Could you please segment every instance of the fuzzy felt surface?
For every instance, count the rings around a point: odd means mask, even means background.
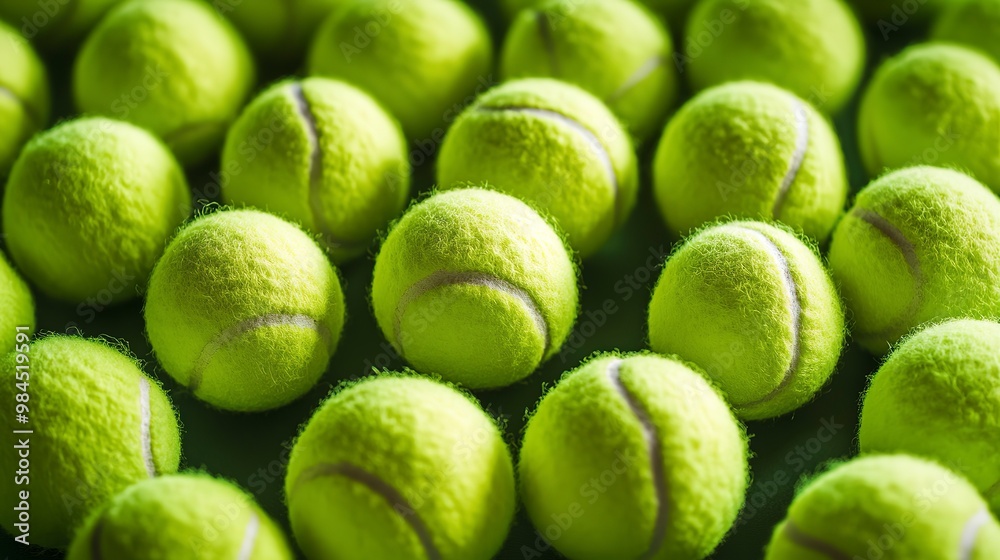
[[[337,272],[315,240],[296,226],[270,214],[252,210],[224,210],[195,219],[174,238],[151,275],[144,313],[147,331],[156,356],[165,370],[180,383],[188,386],[197,397],[220,408],[239,411],[256,411],[279,407],[300,396],[318,381],[336,348],[345,320],[344,298]]]
[[[829,274],[814,249],[784,230],[759,222],[734,222],[706,228],[691,237],[669,258],[654,290],[649,309],[649,346],[658,353],[674,354],[703,368],[718,385],[742,419],[760,419],[778,416],[795,410],[811,400],[832,374],[844,345],[846,329],[842,303]]]
[[[7,175],[22,147],[33,134],[48,124],[51,110],[50,88],[46,70],[32,46],[13,28],[0,21],[0,60],[4,61],[0,68],[0,122],[5,123],[0,129],[0,180]]]
[[[426,378],[385,374],[348,386],[332,396],[308,422],[292,449],[285,484],[293,533],[304,552],[311,558],[383,558],[443,560],[486,560],[493,557],[503,543],[513,519],[516,497],[512,459],[495,422],[469,397],[447,385]]]
[[[814,560],[866,558],[876,555],[884,560],[933,560],[947,558],[967,560],[986,560],[995,558],[1000,546],[1000,524],[988,512],[984,501],[964,478],[935,463],[905,455],[873,455],[839,464],[809,482],[793,501],[784,522],[777,526],[766,554],[766,560]]]
[[[178,422],[169,399],[157,383],[146,377],[131,358],[102,342],[75,337],[55,335],[33,341],[29,353],[29,425],[15,422],[13,405],[0,409],[0,419],[8,426],[34,430],[30,437],[30,485],[26,487],[8,483],[0,485],[0,498],[11,504],[18,503],[17,491],[30,490],[30,535],[32,544],[60,548],[68,546],[73,533],[93,510],[133,483],[158,475],[176,472],[180,458],[180,444]],[[0,397],[15,404],[17,354],[11,352],[2,360]],[[12,474],[17,470],[17,435],[7,430],[0,448],[0,464]],[[0,518],[4,527],[13,534],[14,510],[9,510]]]
[[[76,304],[95,297],[119,303],[136,297],[169,238],[191,211],[191,198],[183,171],[169,151],[152,134],[127,123],[101,118],[84,118],[68,121],[33,138],[24,149],[12,172],[4,193],[3,224],[9,253],[26,278],[49,296]]]
[[[248,106],[228,133],[221,164],[224,174],[222,193],[228,203],[252,206],[289,218],[321,236],[338,262],[358,257],[367,249],[376,233],[402,212],[409,196],[410,172],[406,142],[398,123],[367,94],[347,83],[321,78],[311,78],[301,81],[284,81],[269,88]]]
[[[350,2],[336,11],[318,30],[311,46],[308,63],[309,74],[340,78],[368,91],[398,118],[408,138],[413,141],[438,142],[456,114],[473,96],[492,85],[493,49],[489,33],[480,17],[466,4],[458,0],[373,0],[364,2]]]
[[[601,99],[626,126],[639,143],[660,132],[667,113],[677,98],[677,72],[672,59],[673,46],[670,35],[659,19],[641,5],[628,0],[555,0],[521,11],[512,24],[505,39],[500,65],[505,80],[529,77],[551,77],[575,84]]]
[[[549,78],[530,78],[506,83],[489,91],[462,113],[446,136],[437,163],[438,188],[447,189],[471,185],[488,187],[520,198],[555,220],[573,248],[585,257],[599,249],[614,230],[624,222],[635,205],[638,187],[638,170],[633,146],[628,134],[609,110],[596,98],[578,87]]]
[[[854,206],[839,223],[833,235],[828,256],[832,272],[853,318],[852,336],[869,352],[883,355],[904,335],[920,324],[948,318],[1000,316],[1000,199],[980,183],[959,172],[935,167],[914,167],[887,174],[873,182],[858,194]]]
[[[249,50],[235,29],[207,3],[193,0],[149,0],[141,2],[128,2],[111,11],[87,38],[76,60],[73,77],[74,98],[81,112],[123,119],[148,129],[161,138],[185,165],[197,165],[214,153],[223,141],[225,133],[243,105],[255,80],[255,68]]]
[[[0,253],[0,332],[8,333],[7,339],[0,346],[0,356],[14,349],[16,343],[14,334],[18,332],[17,327],[26,326],[30,329],[24,334],[29,335],[33,334],[35,325],[35,317],[34,300],[28,286],[25,282],[11,266],[4,254]]]
[[[1000,357],[996,351],[1000,346],[1000,324],[992,321],[957,319],[927,327],[906,339],[897,347],[874,376],[864,399],[859,434],[861,452],[907,453],[929,457],[960,470],[988,500],[994,512],[1000,512]]]
[[[809,104],[790,93],[775,86],[756,82],[735,82],[706,90],[684,105],[671,120],[660,142],[653,164],[654,190],[661,213],[668,227],[681,235],[723,216],[780,221],[821,242],[828,237],[841,213],[847,198],[848,184],[841,146],[829,122]]]
[[[791,91],[815,105],[828,114],[835,114],[851,99],[860,81],[865,64],[866,51],[865,40],[859,22],[842,0],[707,0],[698,3],[692,12],[686,27],[686,37],[700,37],[698,51],[686,50],[683,56],[690,84],[696,90],[735,80],[756,80],[774,83]]]
[[[863,96],[858,119],[858,140],[863,162],[870,175],[878,175],[886,169],[897,169],[924,162],[944,167],[954,167],[966,172],[1000,193],[1000,151],[990,147],[1000,144],[1000,66],[984,54],[961,46],[939,43],[912,46],[885,62],[877,71]]]
[[[377,323],[394,348],[419,372],[438,375],[471,388],[503,387],[528,376],[546,359],[557,353],[576,319],[578,300],[575,266],[561,238],[535,211],[515,198],[485,189],[463,189],[439,193],[412,207],[391,230],[376,259],[372,287],[372,302]]]
[[[95,511],[76,535],[67,553],[67,560],[102,560],[118,558],[142,558],[148,560],[290,560],[294,557],[282,531],[243,489],[227,481],[196,473],[187,473],[164,476],[136,483],[118,495],[104,507]]]
[[[702,376],[678,360],[650,354],[604,355],[595,357],[564,376],[541,400],[525,431],[518,470],[522,500],[537,529],[565,556],[578,560],[703,558],[715,548],[736,518],[748,483],[746,435],[721,396]]]
[[[931,36],[934,40],[956,43],[975,48],[992,57],[994,61],[1000,61],[1000,3],[995,0],[965,0],[960,2],[949,3],[936,20],[931,31]]]

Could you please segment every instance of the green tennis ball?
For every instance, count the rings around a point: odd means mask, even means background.
[[[676,359],[645,354],[598,355],[563,377],[541,400],[525,431],[518,470],[523,503],[540,536],[568,558],[578,560],[621,558],[705,558],[716,547],[734,522],[743,503],[748,480],[747,443],[744,432],[717,391],[698,373]]]
[[[978,488],[995,512],[1000,512],[1000,374],[1000,324],[992,321],[962,319],[929,326],[903,341],[892,353],[872,379],[862,409],[859,437],[861,452],[901,452],[928,457],[956,467]]]
[[[27,285],[11,266],[4,255],[0,252],[0,333],[6,333],[5,337],[0,340],[0,356],[14,349],[16,341],[16,334],[21,333],[29,337],[34,331],[35,325],[35,313],[33,297]]]
[[[50,92],[46,69],[30,44],[12,28],[0,22],[0,59],[3,63],[0,67],[0,122],[5,123],[0,129],[0,178],[6,177],[22,147],[32,136],[46,125],[49,119],[51,107]]]
[[[947,3],[932,27],[931,38],[935,40],[958,43],[977,49],[991,56],[994,61],[1000,61],[1000,0],[963,0],[962,1]]]
[[[812,106],[794,95],[775,86],[752,82],[736,82],[715,87],[698,94],[672,118],[658,147],[653,166],[655,197],[668,228],[682,235],[695,228],[724,216],[780,221],[821,242],[829,236],[845,205],[848,191],[847,176],[840,144],[832,127]]]
[[[303,55],[318,26],[337,6],[344,3],[340,0],[301,0],[291,3],[286,0],[210,0],[213,6],[234,24],[257,54],[263,58],[277,62],[297,60]]]
[[[791,91],[828,114],[837,113],[851,99],[862,77],[866,56],[865,40],[857,18],[841,0],[704,0],[697,3],[688,21],[686,31],[687,43],[679,59],[686,65],[690,83],[694,89],[699,90],[729,81],[755,80],[773,83]]]
[[[329,17],[317,32],[308,57],[309,74],[335,77],[354,84],[369,92],[398,118],[408,139],[437,144],[458,112],[479,93],[492,85],[493,53],[491,39],[483,22],[469,6],[459,0],[348,0]]]
[[[420,372],[441,375],[444,379],[475,389],[502,387],[523,379],[559,350],[576,320],[578,300],[575,265],[560,237],[534,210],[513,197],[481,189],[465,189],[439,193],[412,207],[389,233],[377,257],[373,273],[372,302],[378,325],[397,353]]]
[[[0,486],[0,499],[9,506],[0,518],[6,531],[15,536],[28,532],[28,542],[46,547],[67,547],[74,531],[92,511],[135,482],[177,470],[180,456],[179,425],[170,401],[158,384],[146,377],[133,359],[100,341],[66,336],[52,336],[34,341],[26,351],[10,352],[0,363],[0,398],[10,406],[0,407],[0,418],[7,429],[0,451],[0,465],[12,477]],[[21,461],[24,444],[30,447],[30,466]],[[31,430],[29,434],[14,433],[10,430]],[[20,410],[17,403],[25,403],[25,411]],[[27,423],[20,422],[21,414],[27,417]]]
[[[345,319],[345,302],[338,275],[319,245],[299,228],[272,215],[252,210],[222,211],[200,217],[181,230],[167,248],[150,277],[144,313],[149,338],[160,364],[173,378],[190,389],[195,396],[219,408],[237,411],[257,411],[275,408],[294,400],[313,387],[325,370],[339,340]]]
[[[638,188],[638,173],[635,153],[629,137],[610,111],[596,98],[575,86],[551,79],[538,78],[509,82],[487,92],[461,114],[446,136],[437,163],[437,182],[443,190],[477,183],[517,197],[553,217],[566,235],[571,246],[583,256],[590,256],[602,246],[614,230],[624,222],[635,204]]]
[[[279,214],[299,223],[321,237],[337,261],[343,261],[360,255],[366,250],[377,231],[402,212],[409,194],[410,172],[406,142],[398,123],[365,93],[345,83],[321,78],[312,78],[301,81],[286,81],[272,86],[247,107],[229,132],[222,155],[223,197],[228,203],[254,206]]]
[[[937,560],[947,558],[961,558],[971,560],[989,560],[1000,550],[1000,524],[990,515],[983,500],[966,480],[938,464],[905,455],[876,455],[845,462],[816,477],[795,497],[784,520],[775,529],[766,553],[766,560],[825,560],[833,558],[879,558],[883,560]]]
[[[35,0],[6,0],[0,3],[0,19],[4,19],[18,30],[21,36],[38,44],[47,50],[57,53],[61,50],[72,49],[100,20],[107,12],[124,0],[56,0],[51,2]]]
[[[147,0],[125,3],[108,14],[86,40],[74,65],[73,91],[77,106],[82,112],[115,117],[145,127],[161,138],[186,166],[199,164],[210,158],[220,146],[226,131],[239,112],[255,80],[255,70],[251,56],[242,39],[230,24],[204,3],[192,0]]]
[[[673,29],[678,31],[682,30],[689,11],[695,4],[697,0],[638,0],[638,3],[643,4],[663,19]],[[501,0],[501,5],[508,18],[512,20],[523,10],[537,7],[551,0]]]
[[[1000,154],[989,146],[1000,144],[1000,69],[994,61],[974,50],[955,45],[930,43],[911,47],[885,62],[876,72],[862,99],[858,120],[858,140],[864,166],[871,175],[877,175],[888,169],[927,164],[961,168],[1000,193]]]
[[[11,173],[3,196],[3,226],[9,253],[24,275],[49,296],[71,302],[102,306],[135,298],[174,231],[191,212],[191,198],[183,171],[167,148],[148,132],[124,122],[100,118],[85,118],[69,121],[36,136],[24,148]]]
[[[815,250],[790,233],[760,222],[734,222],[709,227],[694,234],[669,258],[655,288],[649,308],[649,336],[651,349],[662,354],[675,354],[704,368],[724,393],[741,418],[753,420],[775,417],[795,410],[813,398],[835,369],[845,339],[845,317],[835,286]]]
[[[100,560],[106,558],[144,558],[162,560],[214,560],[225,558],[244,560],[290,560],[294,557],[281,530],[244,490],[229,482],[201,474],[190,473],[165,476],[139,482],[125,490],[91,516],[83,528],[76,534],[67,554],[67,560]]]
[[[361,381],[334,394],[309,420],[292,449],[285,481],[285,491],[293,533],[303,552],[310,558],[336,558],[478,560],[493,558],[504,542],[513,520],[516,496],[512,459],[497,424],[470,398],[449,386],[425,378],[385,375]]]
[[[604,101],[640,143],[659,131],[677,96],[677,74],[671,57],[673,48],[670,35],[658,19],[642,6],[629,0],[551,0],[531,9],[522,11],[512,25],[505,40],[500,68],[505,79],[532,77],[552,77],[577,85]]]
[[[1000,200],[980,183],[959,172],[931,167],[914,167],[890,173],[873,182],[859,193],[853,207],[840,222],[833,235],[828,258],[833,273],[853,317],[852,336],[871,353],[884,354],[905,334],[923,323],[950,318],[1000,316],[1000,233]]]

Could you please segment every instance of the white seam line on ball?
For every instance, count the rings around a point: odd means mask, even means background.
[[[306,469],[295,482],[292,489],[293,494],[302,484],[321,477],[341,476],[363,485],[384,499],[394,511],[401,516],[414,532],[420,541],[429,560],[441,560],[441,554],[434,544],[432,535],[424,521],[402,493],[380,477],[356,465],[345,462],[338,463],[322,463]]]
[[[544,340],[543,356],[548,353],[551,342],[547,323],[541,309],[530,294],[520,287],[500,278],[483,273],[473,272],[458,272],[438,271],[415,283],[406,290],[397,304],[394,317],[393,334],[397,348],[401,356],[406,357],[401,338],[402,320],[408,306],[414,301],[429,291],[442,287],[462,284],[483,286],[509,295],[517,299],[522,303],[525,310],[530,316]]]
[[[810,132],[807,109],[803,102],[796,98],[791,98],[792,110],[796,132],[794,152],[789,162],[788,168],[783,178],[776,197],[772,211],[773,218],[777,220],[786,200],[791,187],[798,175],[807,152],[810,138]]]
[[[668,59],[666,55],[660,54],[656,54],[643,63],[634,73],[625,80],[622,85],[606,98],[605,102],[609,104],[618,101],[655,72],[657,69],[666,64]]]
[[[793,380],[800,362],[802,339],[801,333],[802,325],[802,308],[797,286],[791,271],[789,262],[778,246],[766,235],[756,230],[740,226],[735,227],[760,239],[764,244],[765,249],[776,262],[781,275],[788,300],[788,311],[790,319],[793,339],[789,364],[780,383],[766,395],[753,401],[742,403],[734,403],[734,408],[743,409],[765,403],[773,399],[787,387]]]
[[[790,518],[786,519],[783,531],[788,540],[801,547],[814,552],[825,555],[832,560],[852,560],[851,556],[835,548],[834,545],[827,543],[817,538],[804,533],[795,525]]]
[[[903,233],[885,218],[873,211],[857,207],[852,213],[861,220],[875,228],[892,242],[902,254],[913,277],[914,283],[914,295],[898,324],[891,324],[882,330],[870,333],[864,333],[875,336],[890,334],[897,329],[900,323],[908,322],[917,312],[920,305],[923,300],[924,283],[923,272],[914,245],[907,239]]]
[[[289,86],[298,111],[304,122],[310,149],[310,153],[308,174],[309,178],[308,193],[310,210],[315,227],[319,230],[324,240],[331,246],[335,248],[346,249],[355,248],[362,243],[353,243],[338,238],[331,233],[322,217],[322,204],[319,196],[322,180],[322,153],[320,142],[318,124],[302,86],[301,82],[295,82]]]
[[[329,352],[331,344],[331,336],[326,326],[315,319],[306,315],[294,314],[269,314],[246,319],[220,332],[205,345],[191,370],[187,385],[192,392],[196,392],[200,385],[203,372],[216,353],[224,346],[239,336],[252,330],[259,328],[277,326],[293,326],[316,331],[323,340]]]
[[[480,106],[477,110],[483,112],[519,112],[554,121],[568,127],[583,138],[601,163],[605,170],[606,176],[610,184],[614,201],[615,211],[613,223],[617,224],[621,211],[620,189],[616,172],[610,154],[598,136],[583,124],[567,116],[552,110],[529,107],[507,106],[494,107]]]
[[[653,478],[654,491],[657,498],[657,511],[650,543],[646,551],[640,556],[640,560],[654,558],[660,552],[666,537],[668,518],[667,504],[668,496],[668,490],[666,485],[661,444],[657,428],[647,412],[639,401],[623,384],[620,377],[620,368],[623,362],[621,359],[615,359],[608,367],[607,374],[609,381],[625,402],[641,425],[649,459]]]
[[[255,542],[260,528],[260,520],[256,513],[251,510],[250,515],[236,560],[249,560],[253,554]]]
[[[984,508],[972,516],[967,522],[964,527],[959,547],[958,556],[959,560],[968,560],[972,558],[978,536],[981,528],[991,521],[991,515],[988,510]]]
[[[559,62],[556,53],[554,38],[552,34],[552,28],[550,24],[548,14],[541,10],[536,13],[536,20],[539,34],[544,50],[548,56],[552,72],[552,77],[558,78],[560,74]]]
[[[143,461],[147,472],[150,477],[155,477],[157,473],[154,461],[152,448],[151,425],[151,390],[149,380],[143,375],[140,379],[139,387],[140,399],[140,426],[142,454]]]

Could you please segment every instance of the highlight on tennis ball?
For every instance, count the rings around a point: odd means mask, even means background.
[[[30,43],[19,34],[16,29],[0,21],[0,59],[3,63],[0,67],[0,90],[5,94],[0,96],[0,122],[4,123],[0,130],[0,181],[7,176],[21,149],[32,136],[48,124],[51,112],[51,94],[47,70]]]

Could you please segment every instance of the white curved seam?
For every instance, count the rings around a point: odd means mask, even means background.
[[[147,472],[150,477],[155,477],[157,473],[153,457],[151,435],[151,421],[150,382],[143,374],[140,379],[139,387],[140,411],[140,423],[141,451],[144,464]]]
[[[607,375],[612,385],[625,401],[630,410],[640,423],[649,456],[651,470],[653,477],[654,492],[657,499],[657,509],[652,536],[647,550],[640,556],[640,560],[653,559],[660,551],[666,538],[668,519],[667,503],[668,497],[660,438],[656,427],[649,415],[637,398],[625,387],[620,378],[621,359],[616,359],[608,366]]]
[[[441,560],[441,555],[434,543],[430,530],[421,517],[417,515],[417,511],[401,492],[377,475],[351,463],[341,462],[339,463],[320,463],[305,470],[293,484],[292,493],[299,489],[303,483],[323,477],[341,476],[363,485],[376,494],[383,498],[395,512],[401,516],[415,534],[422,545],[428,560]]]
[[[319,136],[318,124],[309,102],[305,95],[301,82],[296,82],[289,86],[298,111],[303,120],[310,149],[309,166],[308,170],[309,182],[308,186],[310,211],[312,215],[313,222],[322,235],[323,239],[332,247],[343,249],[353,249],[367,242],[351,242],[338,238],[331,233],[322,217],[322,203],[320,197],[320,193],[322,186],[322,153]]]
[[[739,226],[735,227],[759,238],[764,244],[765,249],[775,261],[781,275],[788,302],[788,311],[791,322],[792,338],[792,344],[790,360],[782,380],[772,391],[760,398],[750,402],[734,404],[735,408],[745,408],[762,404],[771,400],[784,390],[793,380],[801,359],[801,319],[802,309],[797,287],[787,259],[778,246],[767,236],[756,230]]]
[[[800,170],[807,152],[810,138],[810,132],[807,109],[803,102],[793,97],[791,101],[796,133],[794,150],[776,197],[772,211],[773,218],[777,220],[793,183],[796,179]]]
[[[216,353],[227,344],[238,337],[252,330],[259,328],[277,326],[286,326],[297,327],[316,331],[323,340],[329,350],[331,343],[331,336],[326,326],[310,316],[296,314],[269,314],[246,319],[220,332],[205,345],[191,370],[188,380],[188,387],[192,392],[196,392],[201,383],[202,374]]]
[[[616,224],[620,213],[620,189],[616,171],[610,154],[598,136],[583,124],[567,116],[553,110],[512,106],[493,107],[481,106],[477,111],[488,112],[520,112],[559,123],[569,128],[582,138],[601,163],[612,190],[612,194],[615,202],[615,220]]]
[[[235,560],[250,560],[253,553],[255,543],[260,527],[260,520],[256,513],[251,511],[249,520],[247,524],[238,554]]]
[[[851,556],[837,549],[831,544],[825,542],[815,537],[805,534],[795,525],[791,519],[787,519],[785,523],[783,531],[788,540],[797,545],[808,550],[827,556],[831,560],[852,560]]]
[[[991,516],[988,510],[984,508],[972,516],[966,523],[963,529],[959,547],[958,556],[959,560],[970,560],[974,552],[977,538],[982,527],[986,525],[991,520]]]
[[[547,322],[541,309],[530,294],[522,288],[500,278],[483,273],[471,272],[458,272],[438,271],[419,281],[406,290],[397,304],[394,317],[394,338],[400,354],[405,356],[402,341],[402,319],[409,305],[414,301],[429,291],[446,286],[463,284],[483,286],[506,294],[519,300],[530,317],[544,340],[543,355],[547,354],[550,346],[550,337]]]
[[[607,97],[606,102],[609,104],[619,100],[626,95],[634,88],[654,73],[657,69],[666,64],[668,59],[666,55],[660,54],[656,54],[643,63],[632,75],[628,77],[622,85],[615,91]]]
[[[919,261],[915,247],[896,226],[874,211],[861,208],[857,208],[852,213],[860,219],[875,228],[892,242],[902,254],[914,279],[914,295],[900,320],[897,324],[907,322],[916,314],[923,299],[924,284],[923,271]],[[899,327],[891,325],[880,331],[869,333],[874,336],[879,336],[889,334]]]

